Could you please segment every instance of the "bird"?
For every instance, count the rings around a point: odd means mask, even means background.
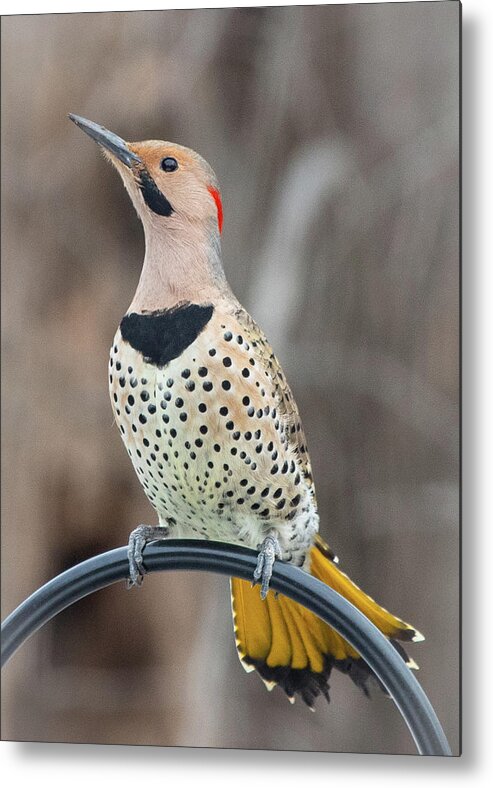
[[[129,586],[141,584],[145,571],[142,552],[148,542],[165,538],[189,538],[217,540],[252,548],[258,555],[252,583],[231,577],[232,608],[236,648],[244,669],[257,672],[269,690],[278,684],[292,703],[299,696],[312,710],[319,695],[329,700],[329,679],[334,668],[348,675],[367,696],[373,682],[386,689],[358,653],[336,630],[294,601],[271,590],[269,584],[275,560],[293,564],[339,592],[369,618],[390,641],[409,667],[417,668],[400,643],[424,639],[417,629],[384,609],[354,583],[340,568],[337,556],[319,534],[319,516],[312,470],[300,414],[286,377],[264,333],[234,295],[225,275],[221,257],[223,210],[220,187],[213,169],[199,154],[179,144],[158,140],[128,142],[99,124],[70,113],[69,118],[97,143],[119,174],[145,230],[145,256],[136,292],[116,331],[109,357],[109,391],[115,419],[131,462],[158,519],[158,525],[140,525],[129,536]]]

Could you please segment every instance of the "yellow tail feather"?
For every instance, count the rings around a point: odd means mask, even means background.
[[[269,592],[265,601],[261,600],[259,587],[237,578],[231,578],[232,602],[236,643],[240,658],[246,670],[257,670],[269,689],[278,683],[292,701],[297,692],[311,708],[318,694],[324,694],[328,698],[328,680],[333,666],[346,673],[368,695],[368,679],[374,675],[355,650],[332,628],[309,611],[286,597]],[[358,608],[389,638],[410,667],[417,668],[413,660],[409,659],[396,640],[415,641],[422,640],[423,636],[412,627],[385,610],[359,588],[337,567],[334,554],[318,536],[311,552],[311,574],[334,589]]]

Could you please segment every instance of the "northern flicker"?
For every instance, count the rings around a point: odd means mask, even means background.
[[[423,640],[417,630],[380,607],[339,569],[333,552],[318,535],[319,519],[308,450],[298,410],[282,370],[264,334],[234,296],[225,278],[220,249],[223,214],[219,185],[212,169],[200,155],[178,144],[154,140],[129,143],[99,125],[72,114],[73,122],[95,140],[118,171],[144,227],[146,248],[141,276],[133,299],[116,332],[109,359],[109,385],[113,412],[127,451],[159,521],[159,526],[141,526],[131,533],[129,544],[130,582],[139,585],[143,575],[142,550],[147,542],[169,536],[219,540],[244,545],[259,551],[254,585],[233,577],[231,581],[233,616],[237,650],[246,670],[256,670],[269,688],[279,684],[293,701],[297,692],[311,708],[320,693],[328,697],[328,681],[333,666],[348,674],[367,695],[371,671],[358,654],[336,631],[299,605],[269,590],[269,581],[275,559],[290,562],[330,585],[354,604],[384,633],[411,667],[417,667],[397,642]]]

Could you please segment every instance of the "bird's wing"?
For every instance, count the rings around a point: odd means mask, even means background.
[[[285,424],[285,433],[288,445],[293,447],[299,459],[302,471],[307,482],[315,495],[310,459],[307,448],[305,435],[297,405],[280,364],[263,332],[253,319],[243,307],[239,307],[235,313],[236,318],[249,343],[255,350],[260,362],[268,373],[272,381],[278,413],[282,416]]]

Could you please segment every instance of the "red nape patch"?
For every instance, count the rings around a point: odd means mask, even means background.
[[[208,190],[214,200],[216,204],[217,210],[218,224],[219,232],[222,233],[223,219],[223,210],[221,196],[219,191],[211,186],[207,186]]]

